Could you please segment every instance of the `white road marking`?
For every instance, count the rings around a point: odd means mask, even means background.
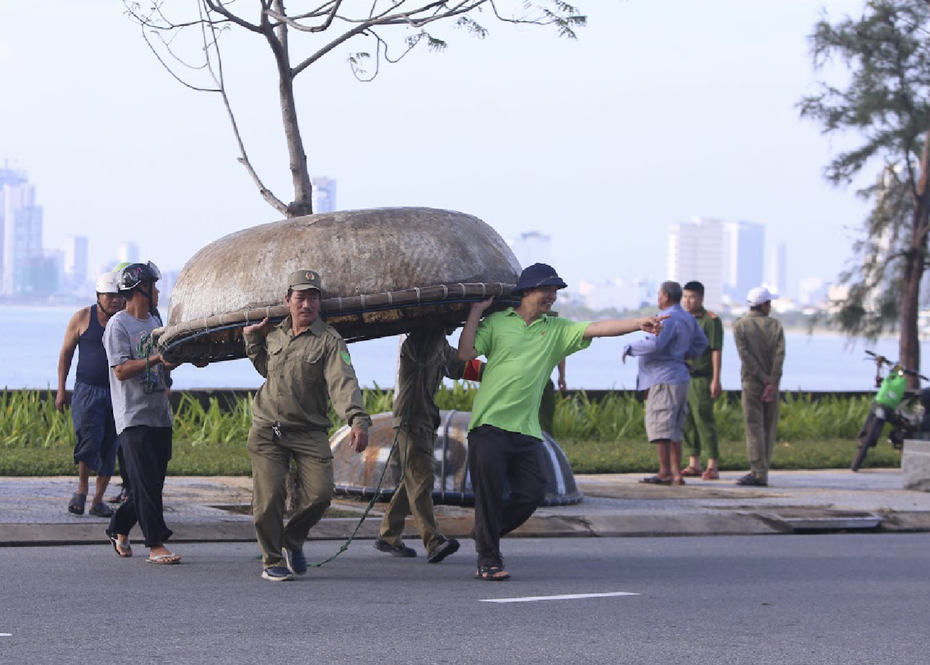
[[[638,593],[626,592],[610,592],[608,593],[568,594],[549,596],[539,596],[497,599],[481,599],[480,602],[499,603],[507,603],[530,602],[561,600],[569,600],[610,597],[625,596],[638,596]]]
[[[12,636],[12,634],[4,633],[0,633],[0,637],[8,637]]]

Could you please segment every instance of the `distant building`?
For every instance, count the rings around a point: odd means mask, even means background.
[[[26,182],[23,176],[18,182],[12,172],[5,170],[0,201],[3,228],[2,265],[2,294],[7,295],[24,295],[45,292],[45,283],[38,276],[43,268],[42,227],[42,209],[35,203],[35,186]]]
[[[138,245],[134,242],[126,241],[117,246],[118,263],[138,263],[140,254]]]
[[[314,213],[320,213],[333,212],[337,210],[336,197],[336,180],[325,176],[311,177],[312,191],[312,208]]]
[[[799,280],[798,287],[799,295],[798,300],[801,305],[821,305],[827,303],[831,285],[822,278],[810,277]]]
[[[722,306],[724,291],[724,222],[716,219],[697,218],[689,222],[674,223],[669,227],[668,246],[668,279],[684,284],[689,281],[698,280],[705,286],[705,304],[708,309],[718,309]]]
[[[767,266],[767,275],[765,283],[769,290],[778,295],[783,297],[787,295],[786,266],[786,247],[785,243],[779,243],[770,249],[769,260]]]
[[[62,264],[64,286],[70,289],[79,289],[88,278],[88,255],[89,245],[87,236],[69,235],[66,240],[63,252],[63,266]]]
[[[507,242],[510,246],[522,269],[535,263],[541,263],[552,264],[551,253],[551,237],[538,231],[529,231]]]
[[[757,223],[738,221],[724,224],[724,297],[734,303],[742,303],[750,289],[759,286],[763,283],[763,272],[765,239],[764,226]]]
[[[579,283],[578,290],[584,306],[595,311],[607,309],[614,309],[619,311],[639,309],[645,305],[653,304],[654,296],[652,286],[646,282],[638,280],[628,282],[621,279],[617,279],[598,284],[582,279]]]

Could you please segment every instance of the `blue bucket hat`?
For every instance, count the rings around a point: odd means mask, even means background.
[[[559,289],[566,288],[567,284],[559,277],[554,268],[546,264],[540,263],[536,263],[525,268],[522,272],[513,293],[521,296],[524,290],[540,287],[556,286]]]

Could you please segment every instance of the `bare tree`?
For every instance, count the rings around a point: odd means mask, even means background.
[[[575,29],[586,25],[586,19],[575,7],[561,0],[370,0],[366,3],[355,0],[312,0],[307,8],[290,15],[283,0],[196,0],[196,14],[185,18],[170,17],[164,0],[145,3],[124,0],[128,15],[142,28],[143,36],[160,62],[177,80],[192,89],[221,95],[234,131],[239,151],[239,162],[246,168],[263,198],[279,212],[290,217],[312,213],[312,188],[294,91],[295,79],[324,57],[350,42],[366,41],[369,49],[351,52],[347,59],[352,72],[361,82],[375,79],[383,63],[396,63],[422,43],[435,52],[444,50],[449,44],[432,31],[440,24],[451,25],[481,39],[489,33],[477,20],[482,15],[505,23],[551,26],[561,37],[576,38]],[[244,30],[266,40],[278,74],[278,93],[293,189],[293,201],[286,203],[266,187],[251,163],[226,89],[220,40],[223,33],[231,29]],[[312,53],[298,62],[292,62],[289,40],[293,35],[314,44]],[[198,45],[196,58],[190,59],[181,50],[182,36],[194,32]],[[204,73],[209,77],[206,85],[193,82]]]

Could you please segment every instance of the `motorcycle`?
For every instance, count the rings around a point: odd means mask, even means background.
[[[865,422],[858,435],[857,451],[851,466],[853,472],[858,471],[865,459],[870,448],[876,446],[886,424],[891,424],[892,428],[888,438],[894,448],[900,450],[906,438],[911,438],[918,431],[926,429],[925,421],[930,413],[930,389],[924,389],[919,392],[905,390],[909,376],[915,376],[926,381],[930,379],[916,372],[871,351],[865,351],[876,363],[876,386],[878,390]],[[884,368],[888,368],[888,374],[883,376]]]

